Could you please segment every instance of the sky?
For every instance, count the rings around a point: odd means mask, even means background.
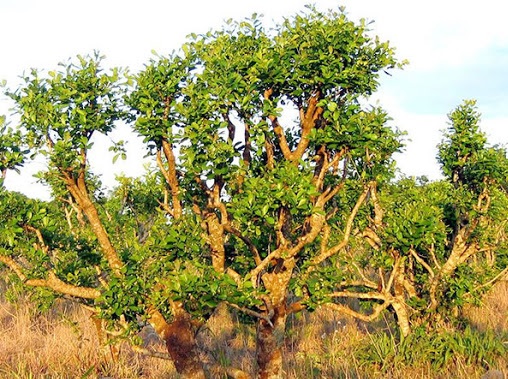
[[[393,119],[392,124],[407,133],[406,150],[395,157],[403,175],[414,176],[426,175],[431,179],[439,179],[439,167],[435,160],[436,146],[441,140],[441,131],[447,127],[447,114],[465,99],[476,99],[483,117],[481,125],[491,144],[508,144],[508,29],[506,25],[507,3],[500,0],[433,0],[419,1],[397,0],[260,0],[254,1],[228,0],[189,0],[185,1],[143,0],[0,0],[0,80],[6,80],[8,88],[17,88],[19,75],[31,68],[55,70],[58,63],[78,54],[84,55],[97,50],[104,54],[108,65],[127,67],[132,71],[139,71],[152,56],[152,50],[164,55],[180,47],[189,33],[202,33],[221,26],[226,18],[242,19],[254,13],[262,14],[266,24],[273,24],[304,9],[305,4],[312,2],[320,11],[345,6],[349,19],[356,20],[363,18],[372,21],[370,33],[388,41],[396,48],[397,57],[411,62],[403,69],[382,77],[379,91],[370,99],[372,103],[383,106]],[[91,162],[94,172],[100,174],[106,186],[113,186],[115,173],[122,172],[130,176],[140,175],[143,170],[141,143],[134,138],[129,138],[130,153],[128,159],[111,166],[112,157],[105,147],[105,141],[98,140]],[[31,175],[44,167],[40,161],[24,167],[22,176],[9,171],[5,184],[7,188],[40,198],[47,198],[47,192]],[[0,113],[16,124],[8,109],[12,106],[8,99],[0,96]]]

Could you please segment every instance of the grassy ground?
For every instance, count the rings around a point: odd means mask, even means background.
[[[99,364],[95,329],[90,319],[88,311],[68,302],[60,302],[50,312],[39,315],[28,302],[20,302],[16,305],[8,304],[0,295],[0,378],[73,378],[99,378],[104,377],[121,379],[138,378],[179,378],[170,361],[137,355],[126,346],[122,346],[118,364]],[[489,367],[467,364],[467,356],[456,356],[443,368],[435,371],[429,361],[412,368],[401,363],[381,370],[379,366],[367,365],[357,358],[359,348],[377,349],[382,352],[383,347],[373,337],[373,331],[387,328],[387,320],[368,327],[326,310],[321,310],[311,315],[305,314],[291,319],[286,338],[286,365],[285,370],[287,378],[465,378],[480,378]],[[228,312],[217,312],[198,337],[210,353],[203,356],[204,360],[217,366],[228,366],[233,363],[239,368],[250,373],[255,373],[255,353],[254,330],[237,323]],[[481,308],[469,308],[466,313],[474,328],[481,330],[492,330],[500,335],[508,331],[508,282],[503,282],[494,289]],[[154,334],[147,330],[143,334],[147,347],[155,351],[164,352],[164,347]],[[492,368],[506,370],[508,366],[508,357],[497,359]],[[219,373],[214,373],[213,377],[225,377]]]

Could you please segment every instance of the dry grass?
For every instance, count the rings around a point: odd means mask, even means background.
[[[481,330],[489,329],[494,330],[497,332],[508,331],[508,280],[498,283],[493,290],[484,299],[482,306],[466,309],[466,315],[472,324]]]
[[[28,303],[21,302],[14,306],[0,299],[0,378],[62,378],[99,378],[104,377],[121,379],[138,378],[179,378],[170,361],[140,356],[134,353],[126,346],[122,346],[119,363],[112,365],[99,363],[95,330],[87,311],[74,304],[63,302],[59,303],[47,314],[37,315]],[[285,373],[287,378],[443,378],[478,378],[485,372],[483,367],[469,367],[461,357],[457,359],[438,373],[434,372],[429,365],[418,367],[400,367],[384,372],[377,371],[371,367],[363,367],[355,358],[355,350],[369,342],[371,325],[367,331],[366,326],[327,310],[321,310],[311,314],[303,314],[290,318],[285,347],[286,359]],[[198,336],[209,353],[202,358],[212,366],[226,367],[232,365],[254,375],[255,370],[255,338],[253,328],[242,326],[225,309],[220,309]],[[508,281],[497,286],[486,299],[484,307],[467,310],[468,317],[478,329],[489,328],[498,331],[508,331]],[[146,330],[144,336],[150,348],[164,351],[164,346]],[[506,370],[508,359],[503,359],[494,368]],[[385,320],[374,326],[378,329],[386,328],[389,323]],[[212,371],[213,378],[221,378],[225,375],[219,371]]]

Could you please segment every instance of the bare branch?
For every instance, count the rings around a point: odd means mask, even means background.
[[[224,230],[234,235],[243,241],[247,246],[253,255],[256,265],[262,264],[261,263],[261,258],[257,249],[257,248],[248,237],[243,236],[241,232],[228,223],[224,225]]]
[[[399,257],[397,257],[393,266],[393,268],[386,287],[384,290],[388,292],[390,291],[394,281],[396,277],[399,273],[400,268],[402,263],[402,259]]]
[[[419,256],[413,248],[412,247],[409,251],[411,255],[415,258],[415,260],[423,266],[428,272],[432,279],[435,275],[433,269]]]
[[[370,185],[368,185],[360,195],[347,220],[343,238],[341,242],[337,244],[333,247],[321,253],[312,260],[309,270],[314,266],[316,266],[345,247],[349,241],[353,223],[356,216],[361,206],[365,201],[370,189]]]
[[[375,320],[378,318],[382,311],[386,309],[391,303],[386,302],[382,302],[384,303],[379,304],[374,307],[373,312],[369,315],[365,315],[355,311],[348,307],[340,304],[332,303],[328,303],[323,305],[334,310],[348,315],[365,322],[370,322]]]
[[[94,288],[76,286],[66,283],[59,279],[53,271],[49,271],[47,279],[27,279],[26,275],[23,272],[22,266],[11,258],[7,256],[0,255],[0,261],[6,265],[23,281],[25,285],[37,287],[44,287],[49,288],[59,293],[76,297],[88,299],[95,299],[102,295],[100,291]]]
[[[272,328],[273,326],[272,322],[269,317],[269,316],[261,314],[261,313],[254,311],[244,307],[241,307],[236,304],[228,302],[226,302],[227,305],[233,308],[253,317],[265,320]]]
[[[329,296],[333,298],[339,297],[342,298],[351,298],[369,300],[380,300],[389,301],[389,297],[385,294],[378,292],[366,292],[368,293],[361,292],[339,291],[337,292],[333,292],[328,295]]]

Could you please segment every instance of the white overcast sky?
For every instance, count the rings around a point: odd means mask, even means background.
[[[372,33],[396,46],[398,58],[410,60],[410,66],[382,79],[382,86],[373,99],[388,110],[393,119],[393,124],[408,132],[406,152],[396,158],[400,168],[405,175],[426,175],[433,179],[439,178],[439,168],[435,162],[436,145],[441,139],[440,131],[447,126],[447,114],[464,99],[475,98],[483,115],[482,126],[491,143],[508,144],[508,138],[508,2],[501,0],[428,0],[424,1],[396,0],[315,0],[259,0],[255,1],[229,0],[188,0],[184,1],[154,0],[0,0],[0,80],[6,80],[9,87],[14,88],[18,82],[17,77],[29,68],[54,69],[58,63],[76,55],[90,53],[95,49],[106,55],[108,65],[128,67],[133,71],[140,69],[152,56],[152,49],[162,54],[178,49],[189,33],[205,32],[212,28],[220,27],[226,18],[242,19],[254,13],[263,14],[266,23],[276,22],[301,10],[309,1],[322,10],[344,6],[351,19],[365,18],[376,21],[371,25]],[[111,155],[106,151],[97,151],[92,163],[107,184],[111,185],[112,171],[122,171],[129,175],[138,175],[142,169],[141,155],[131,154],[128,160],[111,168]],[[45,197],[29,173],[21,176],[13,172],[7,175],[6,187],[35,196]],[[9,114],[9,101],[2,97],[0,101],[0,114]],[[28,171],[36,171],[43,166],[35,164]],[[140,146],[132,140],[131,146]]]

